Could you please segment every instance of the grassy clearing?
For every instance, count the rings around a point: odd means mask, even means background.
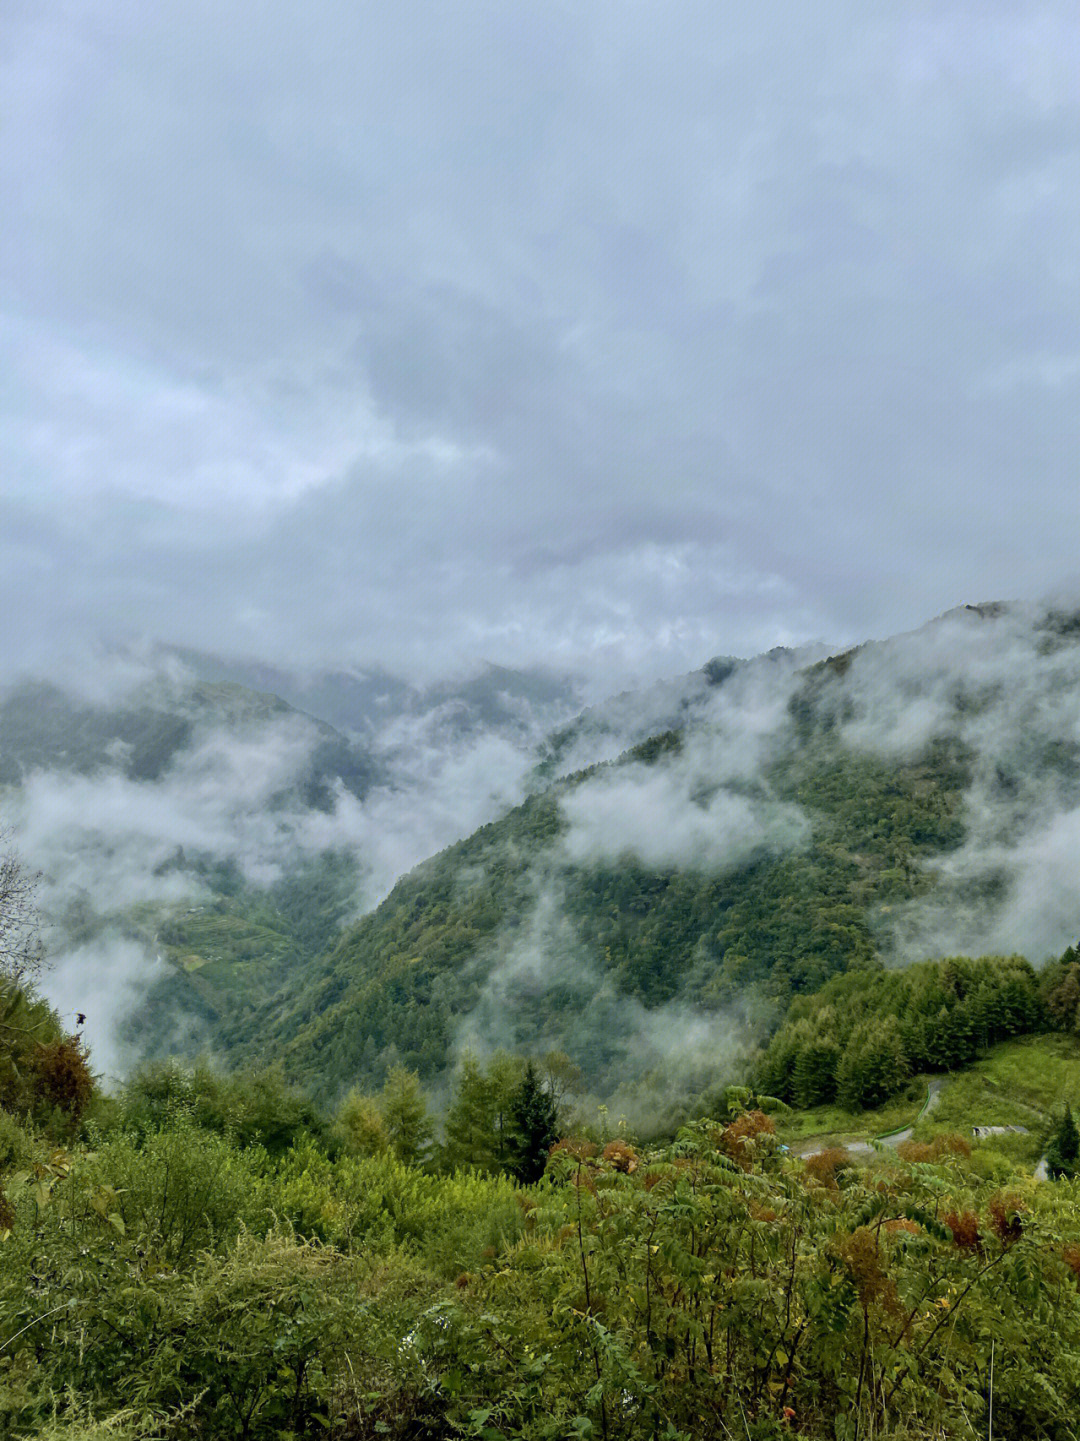
[[[912,1124],[926,1099],[928,1080],[924,1077],[915,1077],[902,1094],[875,1110],[851,1112],[834,1105],[825,1105],[791,1113],[777,1118],[777,1130],[783,1143],[794,1145],[812,1139],[816,1142],[841,1145],[848,1141],[873,1137]]]
[[[1023,1037],[999,1045],[970,1068],[948,1077],[936,1109],[916,1127],[915,1138],[926,1141],[942,1131],[955,1131],[970,1138],[973,1126],[1017,1125],[1027,1127],[1028,1135],[995,1136],[975,1143],[977,1149],[1009,1163],[1035,1166],[1043,1149],[1050,1116],[1068,1099],[1075,1109],[1080,1103],[1080,1039],[1060,1034]]]
[[[968,1069],[948,1077],[937,1107],[920,1127],[930,1133],[945,1129],[962,1130],[977,1125],[1024,1125],[1034,1132],[1042,1126],[1050,1113],[1068,1100],[1076,1107],[1080,1101],[1080,1038],[1053,1034],[1020,1038],[998,1046]]]
[[[924,1118],[915,1121],[926,1099],[927,1076],[914,1077],[903,1094],[877,1110],[852,1113],[830,1105],[787,1114],[777,1123],[781,1140],[794,1147],[812,1140],[817,1146],[840,1145],[884,1135],[900,1127],[915,1124],[914,1138],[927,1141],[944,1132],[956,1132],[970,1139],[973,1126],[1025,1126],[1029,1134],[997,1136],[976,1144],[978,1149],[1018,1165],[1033,1166],[1041,1153],[1048,1116],[1068,1099],[1080,1113],[1080,1038],[1056,1034],[1024,1037],[998,1045],[970,1068],[941,1078],[944,1083],[936,1105]]]

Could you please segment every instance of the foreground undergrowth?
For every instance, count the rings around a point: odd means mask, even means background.
[[[1074,1185],[981,1178],[959,1138],[937,1145],[933,1161],[885,1157],[872,1169],[853,1168],[839,1151],[802,1161],[782,1153],[767,1117],[748,1111],[725,1126],[705,1120],[683,1129],[672,1144],[639,1154],[627,1143],[561,1142],[536,1186],[466,1171],[434,1177],[391,1156],[333,1158],[307,1140],[277,1156],[201,1130],[181,1113],[153,1132],[110,1132],[65,1149],[2,1116],[4,1238],[0,1252],[0,1435],[15,1437],[318,1437],[639,1438],[986,1436],[992,1380],[995,1436],[1075,1437],[1080,1406],[1080,1194]]]

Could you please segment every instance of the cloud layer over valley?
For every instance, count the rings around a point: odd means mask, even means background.
[[[345,920],[376,904],[402,873],[521,800],[534,756],[550,708],[506,701],[510,719],[501,732],[486,725],[461,703],[446,702],[419,713],[389,714],[380,731],[357,742],[376,781],[359,795],[331,773],[313,803],[310,793],[313,768],[327,748],[326,727],[281,705],[262,715],[272,698],[227,692],[236,713],[228,718],[214,711],[198,720],[190,737],[151,779],[129,774],[130,748],[118,741],[104,746],[104,759],[87,770],[70,770],[61,759],[34,767],[5,797],[5,811],[26,864],[41,873],[40,900],[50,927],[51,964],[43,989],[66,1016],[84,1010],[95,1055],[107,1069],[120,1065],[122,1022],[166,974],[153,936],[163,914],[203,903],[214,894],[220,866],[231,867],[244,886],[265,890],[329,851],[348,858],[355,874]],[[182,667],[148,682],[146,670],[123,669],[123,685],[111,689],[107,700],[132,706],[148,697],[166,718],[197,708],[191,698],[206,693]],[[76,716],[97,715],[103,735],[129,713],[91,709]]]

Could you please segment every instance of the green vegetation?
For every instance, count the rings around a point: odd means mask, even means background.
[[[1067,1101],[1060,1119],[1054,1126],[1049,1136],[1046,1153],[1046,1161],[1048,1172],[1052,1179],[1075,1176],[1078,1168],[1078,1155],[1080,1155],[1080,1136]]]
[[[183,1014],[234,1070],[166,1061],[143,1066],[114,1097],[97,1094],[85,1047],[27,987],[23,961],[0,972],[0,1438],[346,1438],[731,1441],[975,1438],[993,1434],[1061,1441],[1080,1436],[1080,957],[1073,949],[1038,973],[1021,956],[958,957],[887,969],[893,912],[937,884],[931,862],[962,843],[971,760],[960,744],[935,741],[919,756],[890,763],[841,746],[846,656],[806,672],[784,731],[752,779],[729,784],[737,798],[798,806],[810,822],[800,845],[779,855],[762,846],[730,870],[647,866],[629,850],[590,862],[567,846],[566,796],[591,781],[681,775],[696,742],[689,730],[662,730],[609,766],[559,778],[557,741],[536,795],[402,879],[382,905],[343,932],[357,883],[352,859],[329,851],[269,888],[249,886],[236,865],[180,851],[166,863],[200,889],[191,903],[138,907],[111,921],[162,954],[171,972],[131,1021],[147,1051],[167,1051]],[[129,733],[81,732],[78,764],[93,767],[102,748],[153,775],[184,740],[144,715]],[[593,1104],[599,1094],[652,1107],[648,1143]],[[90,939],[109,902],[74,900],[65,934]],[[260,713],[261,700],[216,690],[198,702]],[[328,804],[325,780],[352,762],[312,772],[304,803]],[[1073,785],[1076,759],[1067,747],[1043,761]],[[707,812],[717,792],[704,780],[690,802]]]
[[[136,941],[169,964],[126,1019],[123,1036],[133,1053],[147,1058],[166,1057],[179,1048],[191,1054],[205,1048],[241,1059],[239,1041],[258,1040],[257,1014],[286,988],[298,983],[319,954],[326,949],[355,905],[357,871],[355,858],[331,849],[307,858],[271,886],[259,887],[246,882],[236,864],[179,849],[160,872],[180,872],[191,887],[191,898],[181,903],[142,903],[122,912],[110,913],[102,899],[75,898],[56,919],[68,946],[91,944],[101,931]],[[250,1053],[256,1064],[263,1051],[256,1043]],[[177,1040],[185,1031],[193,1038],[187,1044]]]
[[[1080,1093],[1080,1044],[1067,996],[1078,963],[1071,952],[1039,978],[1019,959],[952,960],[902,973],[855,970],[796,1003],[763,1066],[808,1030],[816,1066],[839,1013],[849,1040],[834,1049],[838,1094],[852,1038],[888,1021],[903,1045],[941,1025],[952,1049],[973,1029],[988,1052],[946,1081],[908,1139],[869,1153],[863,1166],[837,1146],[802,1157],[786,1147],[815,1126],[872,1135],[917,1121],[926,1090],[915,1077],[874,1112],[839,1112],[834,1101],[807,1113],[735,1086],[717,1092],[711,1113],[651,1146],[574,1120],[566,1105],[584,1078],[567,1055],[461,1057],[438,1133],[418,1074],[396,1063],[376,1095],[354,1088],[333,1117],[319,1111],[278,1066],[222,1075],[205,1066],[148,1065],[114,1097],[97,1096],[82,1044],[10,973],[0,993],[0,1438],[298,1441],[306,1437],[555,1441],[574,1436],[624,1441],[775,1441],[788,1434],[833,1441],[883,1435],[923,1441],[986,1434],[992,1403],[996,1433],[1060,1441],[1075,1437],[1080,1406],[1080,1181],[1069,1180],[1080,1146],[1070,1107]],[[1050,1015],[1061,1031],[991,1044],[996,1032],[1030,1015]],[[1021,1113],[1032,1126],[973,1146],[958,1133]],[[1034,1181],[1031,1166],[1044,1145],[1054,1181]]]
[[[560,1140],[531,1184],[477,1170],[405,1163],[389,1146],[359,1153],[313,1116],[304,1124],[281,1077],[231,1082],[161,1069],[141,1075],[112,1103],[100,1098],[64,1115],[47,1107],[36,1122],[0,1110],[0,1436],[90,1438],[450,1438],[545,1441],[577,1436],[669,1441],[890,1436],[916,1441],[987,1434],[992,1393],[995,1434],[1062,1441],[1075,1436],[1080,1394],[1080,1182],[1036,1183],[1019,1171],[1002,1178],[955,1136],[911,1155],[883,1152],[864,1170],[836,1150],[802,1160],[781,1150],[771,1119],[730,1091],[724,1114],[683,1127],[672,1141],[644,1149],[625,1136]],[[528,1095],[553,1095],[538,1071],[522,1066],[516,1106],[523,1134]],[[470,1084],[500,1076],[473,1064]]]
[[[784,1012],[796,996],[814,993],[834,975],[879,970],[887,908],[919,894],[933,883],[922,862],[961,841],[960,799],[967,776],[965,757],[954,747],[937,743],[920,759],[891,766],[844,750],[827,730],[801,737],[794,732],[767,770],[765,783],[776,798],[801,805],[814,822],[809,844],[801,853],[761,857],[725,875],[649,870],[628,854],[615,865],[570,863],[559,843],[566,831],[560,797],[600,773],[597,768],[565,778],[403,877],[383,904],[347,931],[325,957],[292,970],[283,992],[233,1025],[227,1037],[236,1054],[250,1058],[272,1043],[296,1077],[327,1101],[338,1096],[342,1074],[376,1088],[393,1066],[402,1063],[430,1082],[446,1071],[459,1027],[481,1005],[489,979],[528,941],[537,916],[545,907],[559,920],[556,932],[539,937],[545,959],[500,997],[499,1024],[506,1043],[517,1051],[568,1050],[594,1087],[610,1092],[633,1071],[637,1031],[623,999],[651,1011],[673,1002],[708,1013],[736,1005],[751,1018]],[[634,749],[615,765],[662,766],[676,763],[682,740],[672,732]]]
[[[1056,1033],[1021,1037],[997,1046],[961,1073],[947,1077],[932,1120],[943,1125],[960,1124],[961,1111],[976,1116],[975,1124],[1030,1124],[1047,1115],[1066,1098],[1080,1096],[1080,1044],[1075,1037]]]
[[[823,1146],[842,1146],[850,1142],[882,1137],[911,1125],[926,1102],[927,1088],[922,1078],[912,1077],[903,1091],[880,1106],[863,1110],[847,1110],[834,1103],[799,1109],[785,1107],[771,1112],[781,1140],[796,1147],[807,1141]]]
[[[1022,957],[955,958],[912,966],[902,971],[853,973],[833,978],[813,996],[795,1001],[783,1026],[775,1034],[759,1066],[757,1080],[762,1089],[802,1108],[835,1100],[848,1111],[878,1105],[901,1090],[912,1073],[961,1068],[997,1041],[1042,1028],[1046,1017],[1036,973]]]

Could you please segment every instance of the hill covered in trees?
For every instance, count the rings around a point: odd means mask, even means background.
[[[331,1096],[344,1080],[375,1084],[400,1062],[433,1079],[464,1044],[532,1051],[563,1046],[601,1091],[619,1077],[676,1064],[731,1073],[801,997],[815,995],[834,978],[935,956],[1020,949],[1037,961],[1060,952],[1075,932],[1080,893],[1068,862],[1080,799],[1078,628],[1068,616],[983,606],[956,612],[913,634],[806,665],[786,654],[715,666],[659,695],[598,708],[551,741],[526,802],[416,869],[274,1002],[237,1017],[224,1042],[243,1055],[270,1041],[304,1082]],[[564,769],[657,718],[677,722],[610,759]]]
[[[1080,622],[1064,612],[984,605],[954,611],[916,632],[825,658],[779,650],[749,661],[717,659],[691,675],[599,703],[549,733],[482,731],[484,708],[506,725],[537,687],[487,674],[472,697],[464,741],[454,696],[371,749],[229,680],[188,678],[171,711],[132,701],[114,717],[45,692],[7,697],[5,763],[23,767],[9,794],[39,852],[64,975],[89,976],[120,1016],[129,1055],[210,1049],[229,1064],[277,1054],[293,1077],[329,1100],[355,1085],[377,1089],[399,1064],[438,1084],[462,1051],[567,1052],[598,1094],[663,1075],[663,1088],[693,1095],[746,1072],[791,1008],[838,978],[948,955],[1057,955],[1076,934],[1080,887],[1071,861],[1080,833]],[[337,676],[328,693],[335,704],[375,704]],[[538,717],[558,699],[550,685],[537,691]]]

